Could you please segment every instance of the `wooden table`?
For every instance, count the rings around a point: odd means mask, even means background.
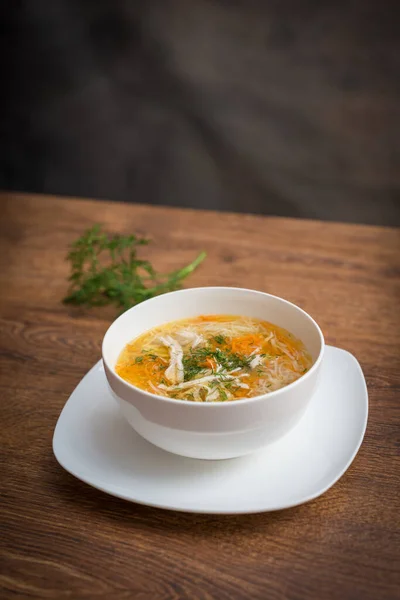
[[[0,342],[2,461],[1,598],[55,598],[170,599],[333,599],[376,600],[394,598],[399,591],[399,479],[399,291],[399,231],[383,228],[99,202],[4,194],[1,199],[1,338]],[[66,400],[85,372],[99,359],[101,339],[114,313],[107,310],[73,310],[62,305],[68,271],[64,258],[68,244],[94,222],[104,222],[111,231],[147,233],[156,241],[146,252],[159,269],[172,269],[192,260],[199,250],[206,249],[210,257],[186,284],[193,286],[220,284],[256,288],[288,298],[310,312],[323,327],[327,341],[355,353],[366,374],[370,395],[370,415],[366,438],[357,458],[343,478],[326,494],[308,504],[282,512],[236,517],[217,517],[173,513],[132,504],[104,495],[70,476],[56,463],[51,446],[54,425]]]

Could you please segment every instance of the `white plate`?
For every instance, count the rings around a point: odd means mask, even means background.
[[[257,453],[240,458],[218,461],[207,461],[185,458],[168,453],[147,442],[136,433],[120,414],[116,402],[109,393],[101,361],[94,366],[75,389],[60,415],[53,438],[53,451],[61,466],[79,479],[102,491],[127,500],[156,507],[187,512],[231,514],[262,512],[288,508],[312,500],[325,492],[341,477],[351,464],[360,446],[365,433],[368,411],[368,396],[364,377],[358,361],[349,352],[327,346],[320,383],[305,415],[297,426],[283,438]]]

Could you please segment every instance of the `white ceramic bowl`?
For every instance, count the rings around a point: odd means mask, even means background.
[[[324,350],[324,338],[318,325],[307,313],[292,303],[271,295],[251,290],[225,287],[203,287],[183,290],[162,295],[131,308],[114,321],[106,333],[102,344],[102,355],[108,383],[126,419],[141,436],[158,447],[173,453],[188,457],[203,459],[223,459],[241,456],[252,452],[282,437],[296,425],[304,413],[316,387]],[[225,403],[197,403],[166,398],[149,393],[130,384],[116,374],[114,368],[119,355],[126,343],[149,329],[169,321],[197,316],[201,314],[225,314],[240,315],[263,319],[285,328],[303,341],[311,354],[314,364],[307,373],[296,381],[281,389],[262,396]]]

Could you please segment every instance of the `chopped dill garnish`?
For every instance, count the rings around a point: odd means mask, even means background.
[[[232,370],[238,368],[249,368],[251,360],[251,358],[231,352],[227,351],[223,351],[218,348],[216,348],[213,354],[215,358],[224,369],[228,370]]]
[[[235,388],[238,389],[238,386],[231,380],[227,380],[229,381],[225,381],[224,384],[225,388],[229,390],[235,390]]]
[[[143,362],[143,358],[145,357],[142,356],[137,356],[135,359],[135,363],[137,363],[138,364]]]
[[[226,371],[231,371],[238,368],[249,368],[251,360],[251,358],[234,353],[227,350],[221,350],[219,347],[214,350],[208,346],[205,346],[200,348],[191,349],[183,358],[184,376],[184,380],[187,381],[194,379],[200,373],[210,368],[207,364],[206,359],[209,358],[213,359]]]
[[[229,399],[228,398],[226,391],[222,389],[219,389],[219,394],[221,401],[225,401]]]
[[[196,357],[192,351],[189,355],[183,356],[182,362],[184,370],[184,381],[189,381],[195,378],[199,374],[205,370],[204,359],[202,360]]]
[[[217,344],[222,345],[224,344],[226,340],[225,336],[219,334],[213,337],[214,340]]]

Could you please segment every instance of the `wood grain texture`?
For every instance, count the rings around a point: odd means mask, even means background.
[[[338,599],[388,600],[396,598],[399,588],[400,531],[397,522],[400,509],[399,464],[400,384],[399,271],[400,232],[393,229],[208,212],[5,194],[1,195],[0,290],[1,486],[1,598],[75,598],[228,600],[232,598],[268,600]],[[53,430],[63,405],[79,380],[100,356],[100,341],[114,314],[107,309],[89,311],[67,308],[60,301],[66,290],[67,265],[64,260],[67,245],[95,221],[104,222],[110,231],[147,233],[156,241],[145,252],[160,269],[173,269],[191,260],[203,248],[210,256],[186,284],[194,286],[218,284],[255,288],[286,297],[311,313],[321,325],[328,341],[355,353],[366,374],[370,395],[370,418],[365,441],[351,468],[331,490],[311,503],[282,512],[235,517],[220,517],[179,514],[130,504],[95,491],[64,472],[53,457],[51,446]]]

